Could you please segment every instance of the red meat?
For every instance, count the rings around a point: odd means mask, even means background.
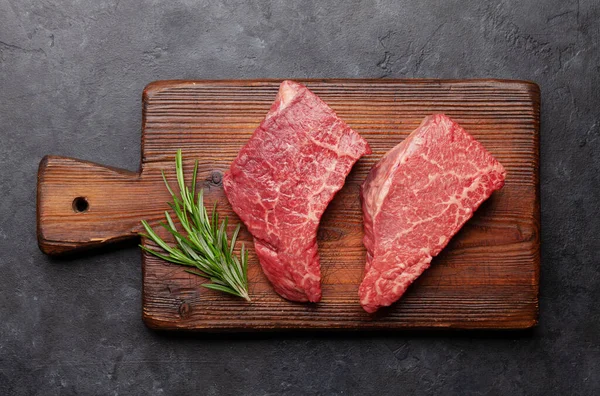
[[[321,296],[319,259],[316,236],[320,219],[328,204],[342,187],[354,163],[362,156],[371,152],[367,142],[339,118],[331,108],[303,85],[290,81],[284,81],[269,112],[232,164],[223,181],[225,192],[235,211],[245,224],[254,238],[255,249],[263,270],[275,289],[281,296],[294,301],[319,301]]]
[[[433,257],[439,253],[472,215],[475,210],[496,190],[502,188],[505,178],[505,169],[486,149],[453,120],[442,114],[428,116],[411,135],[387,153],[372,169],[362,186],[363,215],[365,235],[363,240],[367,253],[364,277],[359,289],[361,305],[368,312],[374,312],[381,307],[390,305],[400,298],[412,282],[428,268]]]

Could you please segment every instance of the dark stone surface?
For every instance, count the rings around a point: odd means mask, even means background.
[[[273,2],[258,6],[249,1],[64,1],[0,0],[0,257],[0,395],[139,394],[430,394],[600,394],[600,267],[599,263],[600,145],[600,7],[597,0],[504,0],[491,2],[439,1],[344,1]],[[490,77],[534,80],[541,86],[543,100],[541,142],[542,245],[541,312],[539,328],[527,333],[492,333],[310,334],[264,334],[256,336],[187,336],[158,334],[145,328],[141,320],[141,278],[139,250],[134,246],[63,260],[47,258],[37,249],[35,231],[35,186],[38,161],[46,154],[66,155],[133,170],[137,169],[140,153],[141,89],[156,79],[253,78],[257,77],[420,77],[453,78]]]

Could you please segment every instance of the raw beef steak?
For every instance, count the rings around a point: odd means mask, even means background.
[[[321,296],[319,259],[316,236],[320,218],[337,191],[341,189],[354,163],[362,156],[371,152],[367,142],[339,118],[332,109],[303,85],[290,81],[284,81],[269,112],[246,145],[241,150],[223,179],[225,192],[236,213],[243,221],[254,238],[255,249],[264,272],[278,293],[285,298],[295,301],[319,301]]]
[[[406,139],[391,150],[372,168],[362,187],[362,199],[365,235],[363,240],[367,250],[365,273],[359,291],[361,304],[366,311],[371,313],[384,306],[388,306],[400,298],[412,282],[428,268],[433,257],[439,253],[472,215],[475,210],[495,191],[504,185],[505,169],[486,149],[455,122],[443,114],[428,116]]]

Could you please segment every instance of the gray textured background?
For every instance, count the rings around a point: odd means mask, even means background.
[[[0,394],[214,394],[476,394],[591,394],[600,392],[600,280],[598,207],[600,203],[600,7],[597,0],[518,0],[481,2],[449,1],[339,1],[277,2],[225,1],[221,4],[195,1],[0,0]],[[451,78],[489,77],[533,80],[540,85],[543,97],[541,143],[542,242],[541,313],[539,328],[527,333],[424,333],[341,335],[178,336],[158,334],[145,328],[141,320],[141,285],[140,254],[136,247],[101,252],[64,261],[47,258],[37,249],[35,235],[35,186],[38,161],[46,154],[66,155],[133,170],[139,165],[140,150],[141,91],[147,83],[159,79],[254,78],[259,77],[418,77]]]

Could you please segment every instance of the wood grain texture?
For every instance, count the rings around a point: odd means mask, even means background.
[[[317,304],[290,303],[273,292],[252,253],[249,268],[251,303],[199,287],[202,280],[144,253],[143,258],[143,318],[150,327],[161,329],[212,330],[299,329],[387,329],[444,327],[461,328],[527,328],[537,324],[539,265],[539,89],[535,84],[517,81],[483,80],[310,80],[304,82],[370,143],[374,154],[361,158],[323,216],[318,236],[323,278],[323,300]],[[136,236],[141,218],[158,223],[169,199],[159,172],[164,169],[169,179],[174,180],[174,157],[178,147],[184,150],[185,168],[191,176],[192,159],[199,158],[199,183],[205,187],[207,205],[217,201],[220,214],[229,216],[234,225],[239,220],[227,202],[220,178],[272,105],[280,80],[256,81],[162,81],[151,84],[144,90],[141,171],[137,174],[65,158],[47,157],[40,165],[38,192],[38,232],[41,250],[52,254]],[[372,165],[417,127],[424,117],[438,111],[451,116],[479,141],[507,168],[506,186],[485,202],[471,219],[399,302],[371,317],[360,308],[357,292],[365,261],[359,187]],[[87,212],[75,213],[72,200],[82,195],[90,202]],[[252,248],[252,238],[243,227],[239,238]]]

